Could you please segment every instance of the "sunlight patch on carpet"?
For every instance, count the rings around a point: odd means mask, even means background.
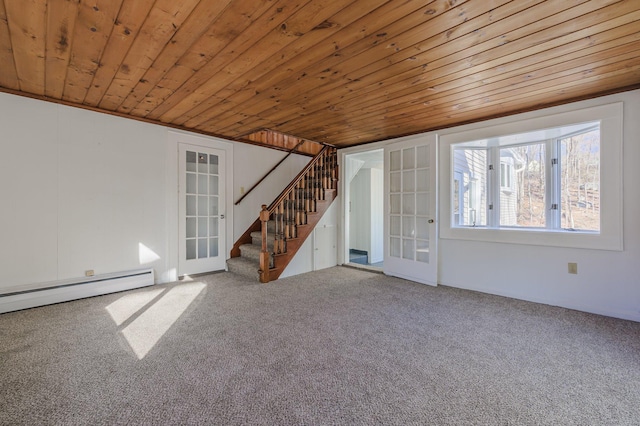
[[[165,290],[161,289],[154,289],[150,290],[126,295],[113,302],[105,308],[118,327],[126,321]]]
[[[121,332],[138,358],[143,359],[162,337],[180,317],[205,287],[205,284],[198,282],[192,282],[179,285],[171,289],[130,324],[125,327]]]

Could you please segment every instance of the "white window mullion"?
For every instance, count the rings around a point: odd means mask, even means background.
[[[623,103],[616,103],[484,127],[480,126],[462,132],[441,135],[440,141],[455,158],[443,157],[441,170],[448,178],[457,173],[463,176],[465,184],[452,179],[452,184],[457,183],[454,194],[450,188],[442,193],[447,207],[451,197],[455,197],[459,209],[468,205],[471,211],[472,180],[466,177],[471,175],[478,179],[478,211],[482,212],[479,227],[465,217],[464,222],[456,221],[463,213],[454,216],[450,210],[440,228],[441,238],[601,249],[606,250],[622,250],[622,129]],[[480,161],[472,155],[482,151],[484,158]]]
[[[493,147],[488,149],[488,156],[490,167],[488,174],[488,183],[487,187],[488,197],[488,227],[493,228],[499,228],[500,224],[500,162],[500,155],[498,147]]]
[[[546,196],[547,228],[552,229],[559,229],[561,221],[560,215],[561,189],[561,183],[560,144],[558,139],[547,141],[547,168],[545,177],[548,184],[546,190]]]

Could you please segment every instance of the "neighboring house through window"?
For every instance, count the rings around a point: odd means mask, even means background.
[[[473,239],[482,239],[481,235],[490,236],[489,240],[501,240],[495,233],[469,234],[454,229],[485,229],[494,231],[543,231],[551,233],[568,233],[599,236],[605,226],[604,239],[621,242],[621,232],[616,236],[614,231],[621,229],[616,217],[621,215],[621,199],[619,194],[620,169],[610,169],[605,182],[601,181],[603,168],[621,167],[621,104],[590,109],[588,114],[570,113],[553,118],[558,123],[537,127],[546,120],[534,120],[525,124],[523,132],[501,133],[501,127],[513,130],[513,126],[498,126],[494,129],[484,129],[480,137],[473,139],[473,131],[442,138],[446,145],[449,138],[450,165],[449,169],[451,210],[448,229],[443,229],[445,237],[457,235],[474,235]],[[531,239],[531,235],[509,234],[507,240],[517,242]],[[564,245],[563,237],[555,237],[553,245]],[[532,237],[542,241],[552,241],[546,237]],[[613,193],[602,195],[603,188]],[[604,199],[609,199],[611,203],[604,205]],[[580,119],[581,114],[591,119]],[[604,217],[602,208],[608,212]]]

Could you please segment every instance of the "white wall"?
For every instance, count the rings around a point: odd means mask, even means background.
[[[166,137],[164,128],[74,108],[57,106],[58,122],[57,142],[54,133],[40,143],[57,146],[58,168],[52,175],[58,175],[57,199],[58,273],[56,280],[83,276],[85,270],[92,269],[98,274],[150,266],[161,273],[169,266],[165,250],[164,237],[167,233],[165,217],[165,197],[164,176],[166,163],[164,147]],[[140,259],[140,243],[154,252],[160,258],[150,263]]]
[[[447,129],[439,135],[451,134],[541,117],[618,102],[624,102],[623,133],[623,229],[624,247],[622,251],[556,247],[447,239],[439,238],[439,265],[438,284],[468,289],[621,318],[640,321],[640,219],[640,196],[638,189],[640,176],[640,90],[623,93],[508,117]],[[388,141],[340,151],[350,153],[384,147],[392,141]],[[567,262],[578,262],[578,275],[568,274]],[[440,175],[439,190],[443,187]]]
[[[383,170],[376,168],[361,168],[351,181],[350,186],[350,205],[349,248],[367,251],[369,264],[383,261],[384,256],[383,247],[383,186],[384,182],[383,175]]]
[[[375,263],[383,261],[384,257],[384,200],[383,196],[384,192],[384,173],[382,169],[371,168],[371,249],[369,263]]]
[[[597,250],[471,241],[441,238],[439,248],[439,283],[449,286],[464,288],[595,313],[640,321],[640,220],[640,194],[638,190],[640,180],[640,90],[600,98],[446,130],[448,134],[570,111],[617,102],[624,102],[623,179],[623,229],[624,251]],[[567,262],[578,262],[578,275],[568,274]],[[440,189],[444,185],[441,178]]]
[[[247,195],[235,209],[234,214],[234,241],[242,235],[246,230],[258,217],[262,204],[269,205],[282,191],[289,183],[310,161],[311,157],[296,154],[292,154],[253,191]],[[238,201],[242,195],[241,188],[247,191],[256,183],[274,166],[288,154],[286,152],[245,144],[236,143],[234,147],[234,156],[236,164],[233,175],[234,185],[233,202]]]
[[[160,127],[83,110],[0,93],[0,131],[1,136],[0,191],[3,200],[0,212],[0,268],[3,272],[0,282],[0,289],[79,277],[92,268],[97,274],[151,267],[161,274],[168,269],[165,240],[167,233],[165,217],[165,151],[166,129]],[[140,244],[155,252],[159,258],[148,264],[140,265]]]
[[[152,267],[159,282],[174,280],[177,261],[177,139],[169,137],[174,131],[164,127],[22,97],[0,93],[0,193],[2,197],[0,208],[0,292],[18,287],[81,277],[91,268],[98,274]],[[286,153],[250,145],[235,143],[184,132],[187,141],[207,146],[230,145],[235,152],[229,176],[233,183],[233,195],[229,199],[231,206],[239,196],[241,185],[248,189]],[[233,235],[228,231],[227,242],[229,247],[257,216],[261,203],[269,203],[308,161],[308,157],[293,155],[282,164],[279,169],[239,206],[234,208]],[[141,258],[141,244],[158,257],[151,262]]]
[[[337,256],[332,256],[326,251],[336,251],[336,247],[323,245],[327,241],[337,241],[338,221],[339,207],[340,203],[338,199],[334,200],[317,224],[315,229],[324,228],[322,232],[330,233],[334,233],[335,238],[331,238],[326,234],[316,241],[315,237],[315,233],[312,233],[303,244],[289,264],[280,276],[282,278],[332,266],[337,265]],[[324,253],[316,254],[316,249]],[[321,258],[320,262],[316,262],[317,257]]]
[[[595,99],[443,130],[440,134],[450,134],[539,117],[619,102],[624,102],[623,133],[623,227],[624,249],[620,251],[553,247],[517,244],[480,242],[455,239],[438,239],[439,259],[438,284],[462,288],[627,319],[640,321],[640,219],[640,119],[640,89]],[[339,158],[343,161],[344,155],[382,148],[398,139],[341,150]],[[578,262],[578,275],[568,274],[567,262]],[[339,263],[344,263],[344,242],[342,237]],[[344,213],[340,219],[343,227],[345,219]],[[440,180],[439,190],[444,186]]]
[[[351,181],[350,186],[350,209],[349,216],[350,220],[349,233],[350,231],[349,239],[350,249],[354,249],[364,251],[370,256],[371,242],[371,213],[372,209],[371,202],[371,168],[361,168]]]

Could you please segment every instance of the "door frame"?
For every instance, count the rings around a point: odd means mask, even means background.
[[[225,183],[226,198],[225,203],[225,220],[226,246],[223,253],[227,259],[234,242],[233,225],[233,207],[233,178],[234,174],[233,143],[228,141],[212,137],[202,136],[172,130],[168,131],[167,148],[166,178],[167,184],[166,202],[167,206],[166,215],[166,225],[169,237],[167,250],[169,267],[166,278],[166,282],[176,281],[182,274],[179,269],[179,163],[179,144],[185,144],[197,147],[210,148],[225,151],[225,166],[226,170]]]
[[[353,147],[340,149],[338,152],[338,163],[340,172],[339,181],[340,190],[339,194],[343,194],[336,201],[340,202],[340,211],[338,239],[338,264],[341,265],[349,263],[349,244],[348,236],[350,231],[349,216],[349,207],[348,203],[350,195],[350,186],[346,181],[345,177],[346,167],[346,156],[348,155],[378,150],[381,150],[392,141],[381,141]]]
[[[349,263],[349,257],[348,236],[349,228],[348,217],[349,186],[345,181],[344,176],[346,160],[347,155],[376,150],[398,143],[412,141],[416,143],[425,138],[434,138],[435,148],[435,158],[431,158],[431,163],[435,168],[436,179],[435,188],[436,192],[435,223],[434,229],[435,235],[434,240],[438,247],[440,242],[439,231],[439,208],[438,204],[439,180],[438,172],[440,152],[439,147],[439,135],[435,132],[430,132],[421,134],[413,135],[341,149],[338,152],[338,160],[340,171],[340,178],[339,183],[342,196],[339,197],[341,214],[340,219],[340,232],[338,232],[338,264],[341,265]],[[388,248],[388,244],[386,236],[386,228],[388,220],[388,216],[385,209],[384,219],[385,229],[384,247],[385,253]],[[437,283],[440,283],[440,260],[438,259],[436,263],[436,271]]]
[[[345,251],[338,254],[338,260],[343,259],[343,263],[350,263],[349,249],[352,245],[350,239],[351,226],[350,217],[353,204],[351,202],[351,183],[357,173],[354,173],[351,180],[347,181],[346,177],[347,173],[351,174],[351,165],[347,164],[347,157],[353,155],[368,153],[375,151],[380,151],[380,157],[384,159],[384,149],[381,147],[367,148],[361,147],[361,149],[349,152],[345,151],[341,158],[341,162],[340,169],[343,173],[340,177],[342,199],[343,229],[344,233],[338,238],[338,251]],[[380,188],[381,196],[384,197],[384,188]],[[382,251],[384,254],[384,237]]]
[[[437,287],[439,274],[438,247],[439,243],[438,236],[438,138],[436,133],[419,135],[394,141],[385,146],[384,175],[384,234],[385,242],[384,265],[384,273],[390,275]],[[389,153],[393,150],[399,152],[402,157],[405,149],[425,146],[429,146],[429,164],[428,168],[429,180],[429,212],[423,219],[428,221],[427,225],[429,229],[429,262],[405,259],[401,257],[392,257],[389,252],[390,246],[390,198],[390,174]],[[422,273],[427,273],[423,278]],[[405,217],[403,212],[401,218]]]

